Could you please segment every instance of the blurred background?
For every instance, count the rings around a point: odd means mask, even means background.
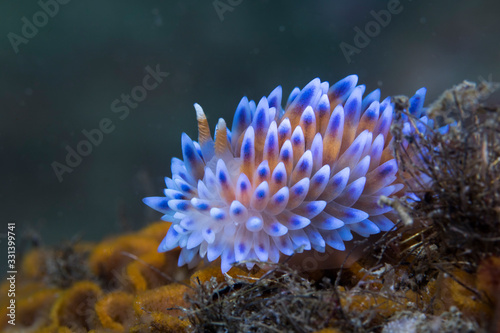
[[[286,97],[295,86],[302,87],[315,77],[333,83],[349,74],[357,74],[369,91],[381,87],[383,97],[400,94],[410,95],[423,86],[428,88],[427,102],[434,100],[445,90],[465,79],[477,81],[481,78],[500,81],[500,19],[500,2],[455,0],[441,1],[276,1],[222,0],[212,1],[50,0],[33,1],[3,0],[0,4],[0,65],[0,99],[1,103],[0,140],[1,163],[0,218],[3,235],[8,222],[16,222],[18,236],[51,245],[76,237],[87,240],[98,240],[108,235],[140,228],[161,217],[141,202],[142,197],[162,194],[164,176],[170,176],[170,159],[181,156],[181,132],[197,138],[194,102],[202,104],[213,130],[219,116],[231,123],[233,113],[242,95],[257,101],[281,84]],[[97,145],[85,146],[85,131],[92,132],[102,126],[109,132],[94,136]],[[87,154],[70,167],[66,161],[68,150],[79,150]],[[155,89],[145,90],[143,80],[151,87],[156,83],[150,71],[160,71]],[[123,96],[132,94],[140,102],[126,101]]]

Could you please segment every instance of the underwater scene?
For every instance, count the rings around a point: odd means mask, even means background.
[[[40,0],[0,2],[2,40],[0,94],[3,107],[0,134],[2,197],[0,240],[0,332],[78,333],[83,332],[164,332],[439,333],[500,333],[500,3],[493,1],[306,1],[232,0],[190,1],[104,1]]]

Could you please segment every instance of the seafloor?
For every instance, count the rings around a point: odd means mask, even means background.
[[[395,145],[395,154],[400,166],[400,176],[403,182],[424,174],[432,180],[429,188],[407,181],[416,198],[381,198],[381,203],[390,204],[399,215],[397,228],[381,236],[354,242],[359,260],[336,269],[319,269],[320,265],[299,266],[298,260],[320,261],[326,257],[314,252],[294,256],[282,263],[248,271],[244,266],[232,268],[227,275],[221,274],[219,261],[193,268],[177,267],[178,250],[158,254],[157,247],[169,227],[167,222],[155,223],[139,231],[106,239],[97,244],[76,242],[49,248],[36,247],[24,256],[16,283],[16,326],[8,325],[8,299],[1,299],[0,329],[4,332],[385,332],[500,332],[500,141],[500,104],[489,95],[499,86],[490,82],[473,83],[465,82],[448,90],[429,107],[428,114],[441,126],[451,124],[449,132],[431,131],[429,135],[418,137],[406,147]],[[391,130],[396,143],[403,136],[400,124],[396,119]],[[406,109],[407,97],[394,98],[397,113]],[[0,286],[2,296],[7,294],[9,284],[7,280]],[[409,155],[422,157],[418,162],[408,159]]]

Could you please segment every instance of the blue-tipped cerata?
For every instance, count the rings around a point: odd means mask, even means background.
[[[375,90],[363,98],[365,86],[357,84],[357,75],[351,75],[331,86],[317,78],[308,83],[303,89],[295,88],[289,96],[286,106],[282,107],[282,88],[278,87],[256,104],[244,97],[237,107],[230,131],[223,119],[219,119],[213,139],[203,109],[195,103],[199,132],[198,142],[193,141],[186,134],[182,135],[182,160],[172,159],[172,177],[166,179],[165,197],[146,197],[143,202],[166,215],[163,219],[173,222],[158,251],[167,251],[177,247],[182,248],[178,263],[193,265],[203,258],[212,261],[221,258],[221,270],[227,272],[233,263],[249,259],[278,262],[281,255],[292,255],[297,249],[323,251],[328,246],[341,251],[345,249],[344,242],[353,239],[352,231],[364,237],[390,230],[394,225],[390,207],[380,207],[377,202],[380,195],[391,195],[402,190],[404,185],[397,183],[397,164],[391,153],[389,129],[393,118],[393,105],[388,97],[380,102],[380,90]],[[422,111],[426,91],[423,87],[410,99],[408,113],[427,121]],[[412,133],[421,129],[407,122],[404,131]],[[249,268],[255,264],[247,263]]]

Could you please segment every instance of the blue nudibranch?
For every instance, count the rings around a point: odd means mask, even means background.
[[[380,102],[380,93],[378,89],[363,97],[365,85],[357,85],[358,77],[352,74],[331,86],[317,78],[313,80],[302,89],[296,88],[290,93],[285,109],[281,107],[282,89],[280,85],[257,104],[243,96],[236,110],[230,131],[223,119],[219,119],[213,140],[202,106],[195,104],[199,133],[198,143],[182,134],[183,161],[173,157],[171,166],[172,178],[166,178],[165,196],[144,198],[144,203],[166,215],[162,218],[173,223],[158,249],[161,253],[181,246],[178,265],[195,265],[202,257],[212,262],[221,256],[221,271],[227,272],[233,263],[250,259],[278,263],[281,253],[288,256],[300,249],[324,252],[327,245],[342,252],[345,248],[344,242],[353,239],[352,231],[364,237],[390,230],[394,225],[394,217],[390,207],[381,207],[376,203],[381,195],[392,195],[402,190],[405,186],[397,181],[397,164],[391,152],[389,131],[392,121],[394,107],[389,97]],[[423,87],[410,100],[409,113],[420,117],[426,91]],[[414,131],[408,122],[405,131]],[[247,262],[250,269],[254,264]]]

